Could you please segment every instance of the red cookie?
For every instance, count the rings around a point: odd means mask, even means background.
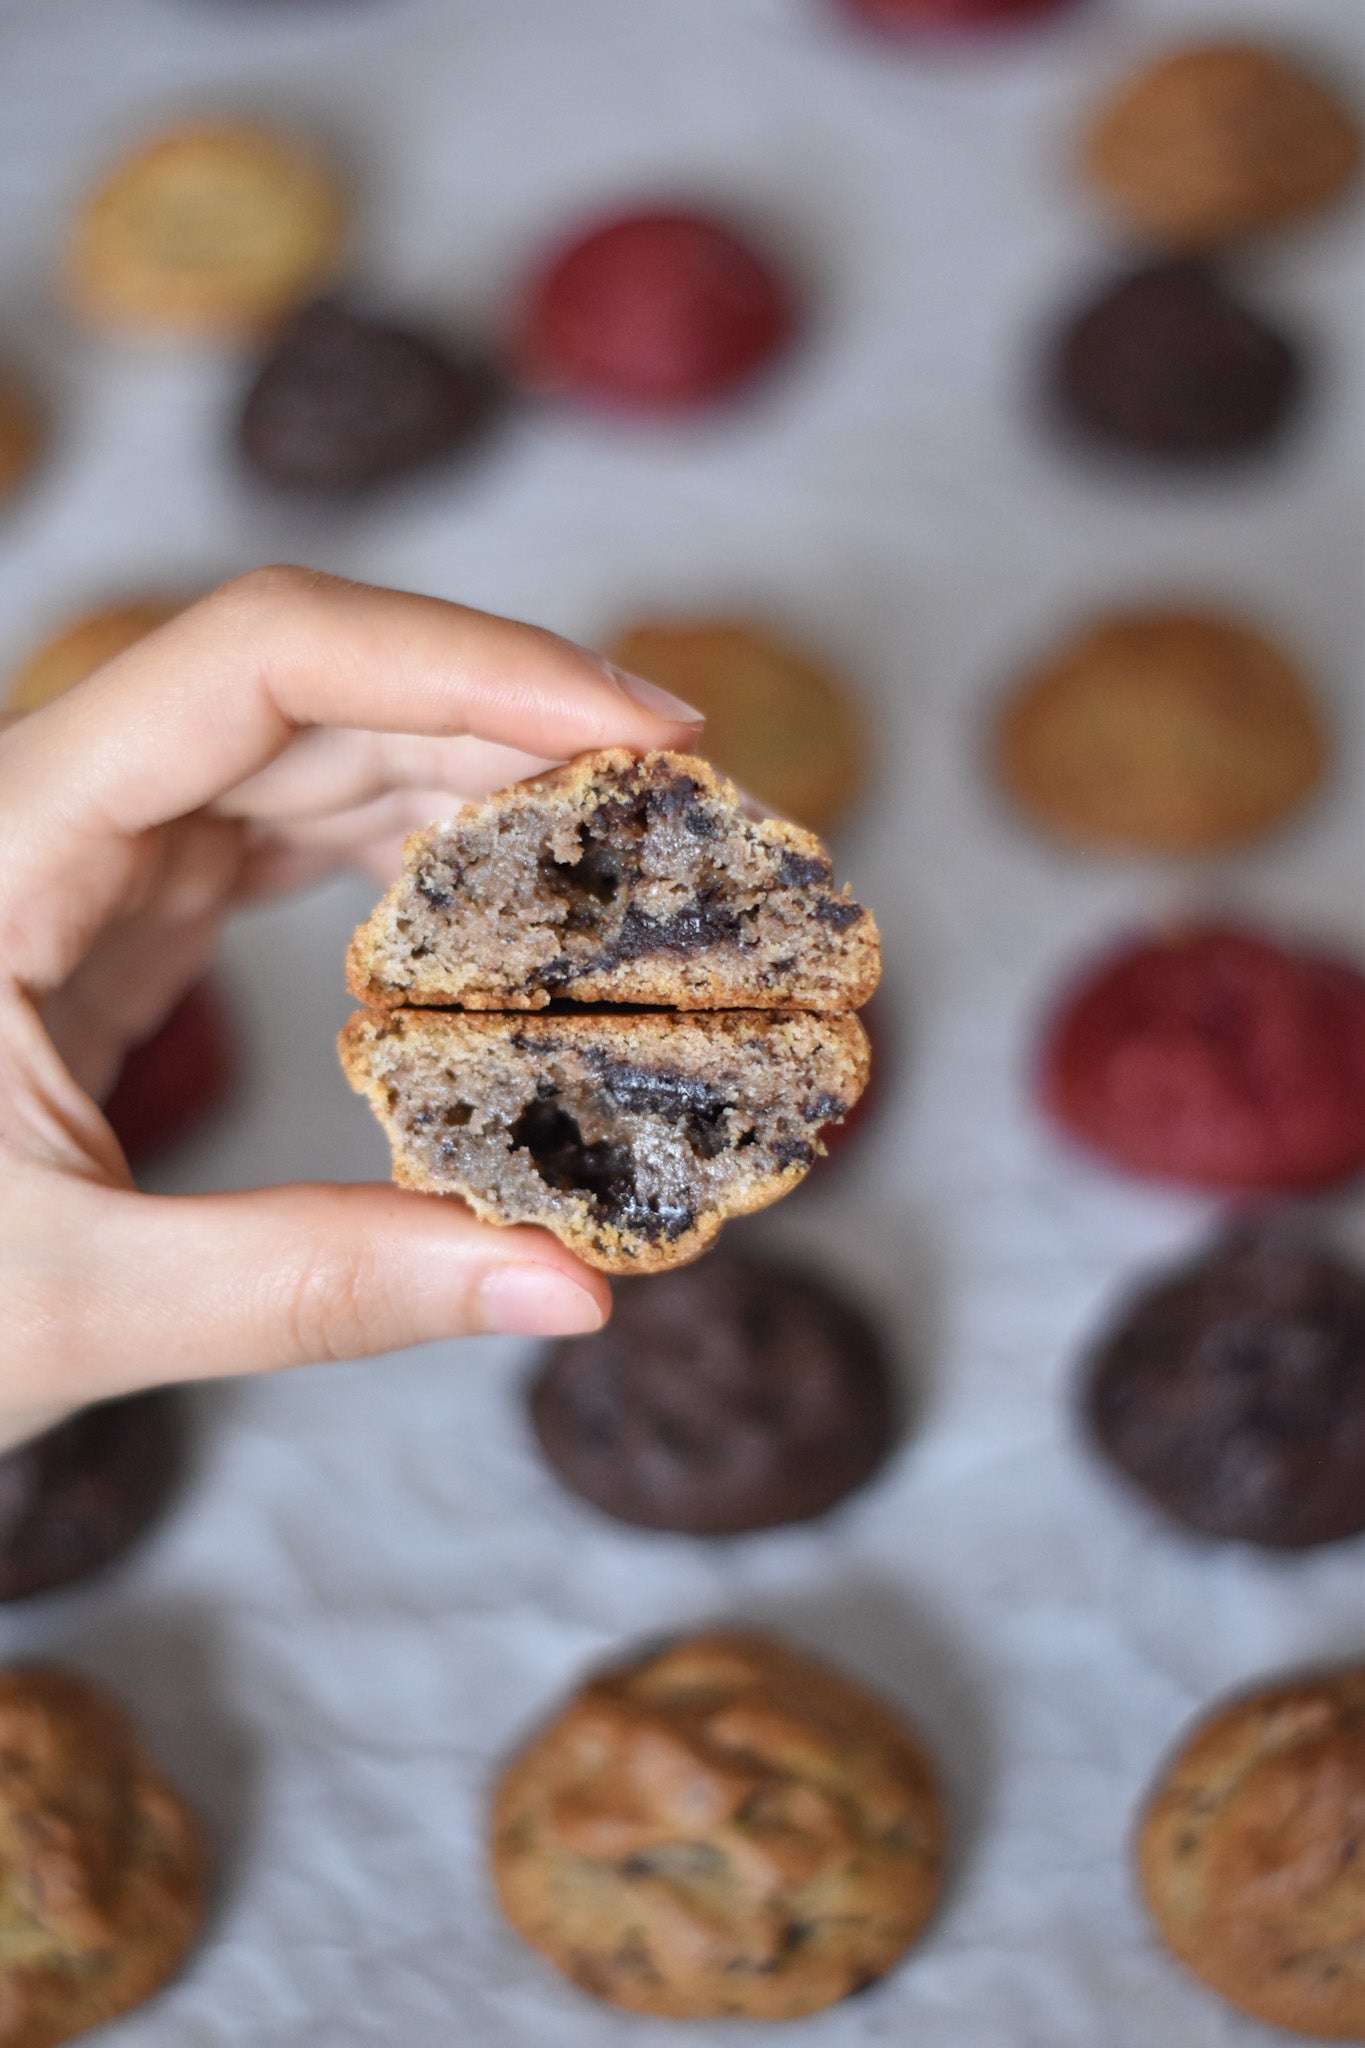
[[[154,1035],[130,1052],[104,1111],[131,1165],[135,1168],[186,1135],[220,1104],[232,1084],[234,1067],[228,1019],[213,986],[205,981],[190,989]]]
[[[1062,1001],[1044,1034],[1039,1079],[1043,1105],[1070,1135],[1130,1172],[1206,1190],[1243,1193],[1303,1190],[1335,1184],[1365,1169],[1365,975],[1343,960],[1284,947],[1242,930],[1204,927],[1130,945],[1092,968]]]
[[[1074,0],[835,0],[843,12],[872,27],[894,35],[958,33],[1009,28],[1056,11]]]
[[[552,254],[532,284],[522,319],[520,354],[521,372],[532,385],[623,410],[660,414],[688,410],[725,397],[768,365],[789,339],[796,321],[784,283],[761,258],[720,222],[680,211],[625,215],[599,225]]]

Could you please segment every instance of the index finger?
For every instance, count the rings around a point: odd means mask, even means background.
[[[300,728],[327,726],[416,735],[478,737],[552,760],[611,744],[639,749],[687,744],[701,722],[683,705],[548,632],[431,598],[359,585],[296,568],[255,570],[216,591],[144,639],[70,694],[20,722],[0,739],[0,846],[29,870],[49,852],[70,853],[73,832],[87,849],[103,834],[131,836],[208,805],[272,761]]]

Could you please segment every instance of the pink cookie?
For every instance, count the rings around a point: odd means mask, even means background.
[[[970,33],[980,30],[999,30],[1014,27],[1059,10],[1062,6],[1074,4],[1074,0],[834,0],[844,13],[865,24],[889,34],[907,36]]]

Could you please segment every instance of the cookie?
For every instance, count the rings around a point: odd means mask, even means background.
[[[1282,431],[1294,409],[1303,383],[1299,355],[1292,343],[1240,302],[1208,267],[1189,260],[1171,260],[1134,269],[1111,284],[1075,314],[1060,337],[1053,368],[1053,386],[1059,414],[1083,436],[1106,448],[1172,465],[1197,466],[1249,457],[1265,449]]]
[[[822,1149],[821,1131],[856,1099],[866,1080],[868,1046],[855,1017],[781,1012],[486,1014],[401,1009],[356,1014],[340,1034],[340,1057],[351,1087],[366,1095],[392,1146],[395,1181],[427,1192],[460,1196],[485,1222],[543,1225],[588,1263],[605,1272],[657,1272],[696,1257],[713,1239],[726,1219],[767,1206],[798,1184]]]
[[[1073,4],[1075,0],[833,0],[846,16],[886,34],[910,36],[971,33],[977,31],[996,31],[1024,25]]]
[[[1089,1432],[1103,1453],[1165,1513],[1204,1536],[1297,1550],[1365,1532],[1365,1276],[1284,1231],[1245,1230],[1188,1266],[1146,1288],[1125,1310],[1088,1361],[1081,1406]]]
[[[17,667],[11,676],[6,710],[26,712],[38,709],[126,650],[175,615],[182,606],[163,598],[149,597],[78,616],[39,645]]]
[[[281,335],[247,394],[239,426],[239,443],[248,466],[265,481],[288,490],[324,494],[360,492],[436,462],[460,457],[482,443],[499,407],[499,386],[489,366],[474,355],[405,326],[369,319],[337,303],[320,302],[297,314]]]
[[[1314,698],[1289,654],[1241,623],[1207,614],[1159,610],[1114,615],[1089,624],[1018,685],[1002,709],[995,736],[995,764],[1001,784],[1034,824],[1074,844],[1098,851],[1179,855],[1212,853],[1249,843],[1289,821],[1318,789],[1328,769],[1328,742]]]
[[[68,265],[71,292],[81,312],[106,327],[151,334],[239,337],[267,329],[316,291],[338,264],[345,246],[347,208],[332,168],[309,142],[253,123],[204,123],[172,129],[142,144],[112,166],[82,204],[73,232]]]
[[[0,1835],[6,1847],[0,1871],[0,2037],[8,2048],[54,2048],[145,2002],[176,1971],[201,1925],[205,1908],[204,1855],[196,1820],[177,1794],[160,1778],[123,1711],[83,1678],[55,1667],[24,1667],[0,1674]]]
[[[635,1003],[686,1009],[721,1008],[848,1010],[868,1000],[880,973],[880,943],[871,914],[833,886],[829,858],[814,835],[782,822],[749,818],[732,788],[695,757],[659,752],[640,757],[612,748],[532,778],[413,836],[405,847],[404,873],[352,940],[347,963],[348,986],[369,1006],[444,1006],[494,1010],[543,1009],[554,997],[581,1003]]]
[[[1142,1816],[1136,1846],[1138,1873],[1147,1904],[1163,1941],[1192,1973],[1233,2005],[1268,2024],[1319,2038],[1365,2040],[1365,1670],[1346,1669],[1259,1691],[1225,1706],[1197,1725],[1168,1764]]]
[[[1207,927],[1181,930],[1126,946],[1086,972],[1059,1004],[1044,1033],[1038,1078],[1043,1105],[1068,1135],[1126,1171],[1212,1192],[1284,1192],[1330,1186],[1365,1171],[1365,975],[1342,959],[1281,945],[1246,930]]]
[[[166,1388],[92,1406],[51,1430],[0,1455],[0,1602],[22,1599],[87,1576],[119,1556],[162,1514],[183,1478],[187,1435],[184,1399],[178,1389]]]
[[[606,1513],[632,1525],[704,1536],[734,1534],[803,1521],[822,1514],[866,1482],[887,1456],[896,1436],[896,1401],[891,1373],[879,1335],[860,1310],[822,1279],[800,1268],[718,1251],[702,1262],[638,1286],[618,1286],[610,1325],[594,1335],[557,1344],[529,1394],[531,1419],[548,1462],[569,1487]]]
[[[16,383],[6,378],[0,381],[0,502],[12,496],[30,473],[39,452],[42,436],[38,409],[30,395]]]
[[[129,1163],[135,1170],[185,1138],[221,1107],[231,1092],[236,1072],[231,1024],[218,990],[207,980],[191,988],[152,1036],[128,1053],[104,1111]]]
[[[1335,199],[1357,174],[1361,144],[1357,122],[1333,92],[1278,51],[1249,45],[1212,43],[1181,48],[1131,78],[1101,109],[1084,141],[1084,172],[1124,227],[1157,245],[1175,250],[1198,250],[1311,216]]]
[[[804,651],[770,630],[741,621],[719,620],[645,622],[620,633],[608,651],[617,666],[660,685],[704,713],[707,723],[700,742],[708,759],[746,791],[817,832],[831,831],[851,809],[868,777],[869,738],[860,710],[846,686]]]
[[[690,212],[645,212],[612,218],[590,228],[547,256],[526,290],[514,352],[524,381],[540,391],[627,412],[661,414],[683,413],[731,396],[773,363],[792,339],[797,318],[786,285],[769,263],[723,222]]]
[[[816,1660],[770,1637],[736,1630],[698,1635],[610,1672],[586,1686],[507,1768],[497,1787],[492,1820],[492,1869],[499,1902],[512,1927],[585,1991],[632,2011],[687,2018],[795,2019],[821,2010],[875,1982],[917,1941],[936,1904],[942,1882],[944,1823],[932,1765],[914,1734],[878,1699]]]

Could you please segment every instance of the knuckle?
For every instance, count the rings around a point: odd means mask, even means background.
[[[398,1342],[387,1315],[386,1291],[372,1254],[361,1244],[343,1248],[316,1244],[306,1251],[295,1272],[290,1292],[288,1319],[289,1340],[299,1362],[328,1362],[365,1355]]]

